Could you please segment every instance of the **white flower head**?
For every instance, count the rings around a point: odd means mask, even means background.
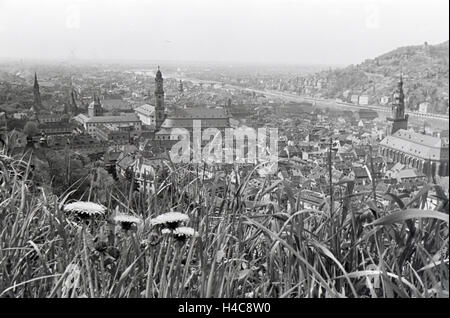
[[[181,223],[189,221],[189,216],[186,214],[178,212],[169,212],[162,214],[150,220],[151,225],[154,226],[161,225],[169,228],[174,229],[180,225]]]
[[[142,221],[141,219],[132,215],[119,213],[113,218],[116,224],[119,224],[124,230],[128,230],[134,225],[140,224]]]
[[[114,217],[114,221],[117,223],[129,223],[138,224],[142,222],[143,221],[139,218],[132,215],[126,214],[118,214]]]
[[[188,238],[191,237],[196,237],[198,236],[198,232],[196,232],[193,228],[189,227],[179,227],[174,230],[173,234],[176,236]]]
[[[100,215],[104,215],[107,209],[106,207],[100,204],[89,202],[78,201],[76,202],[70,203],[65,205],[63,209],[65,210],[63,211],[69,212],[76,213],[80,215],[91,216]]]

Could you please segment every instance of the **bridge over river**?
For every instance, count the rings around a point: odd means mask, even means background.
[[[258,93],[280,98],[289,101],[300,102],[304,102],[306,101],[311,102],[320,107],[346,108],[359,109],[368,109],[376,111],[380,113],[390,113],[391,111],[390,107],[386,107],[375,105],[357,105],[349,103],[342,102],[338,102],[334,100],[321,99],[309,97],[302,96],[291,93],[275,91],[271,90],[260,90],[248,88],[244,88],[230,85],[225,85],[225,87],[244,90]],[[417,112],[407,111],[405,112],[411,117],[418,117],[428,119],[433,119],[442,121],[449,122],[449,115],[433,114],[425,114]]]

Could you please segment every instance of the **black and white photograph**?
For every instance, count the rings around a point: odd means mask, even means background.
[[[130,299],[176,300],[172,305],[164,304],[167,314],[193,313],[199,316],[241,313],[278,313],[289,304],[300,306],[305,299],[449,298],[449,0],[0,0],[0,298],[53,299],[71,298]]]

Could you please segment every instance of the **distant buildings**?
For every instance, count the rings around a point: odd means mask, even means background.
[[[349,98],[351,91],[349,90],[345,90],[347,91],[344,91],[342,95],[345,99]]]
[[[122,99],[117,98],[113,99],[103,99],[101,102],[103,108],[105,112],[115,112],[117,113],[122,112],[126,113],[133,112],[133,110],[131,104],[124,100]]]
[[[85,128],[88,134],[92,135],[97,136],[97,127],[104,125],[109,125],[105,127],[110,127],[110,130],[124,130],[129,129],[132,136],[138,136],[141,130],[142,123],[139,118],[136,114],[125,114],[127,115],[115,116],[98,116],[89,118],[85,124]]]
[[[400,163],[396,163],[390,170],[386,171],[384,178],[390,180],[395,180],[398,184],[415,185],[419,185],[426,181],[427,177],[424,173],[420,172],[415,168],[411,168],[406,165]]]
[[[54,123],[61,122],[62,118],[61,114],[40,114],[37,119],[39,123],[43,124],[44,123]]]
[[[152,126],[150,127],[155,127],[156,123],[155,116],[155,106],[147,104],[143,104],[145,105],[140,106],[135,109],[135,112],[139,119],[142,121],[143,125]]]
[[[368,170],[365,167],[361,166],[353,166],[351,171],[349,174],[349,178],[354,181],[356,185],[363,186],[369,183],[370,181]]]
[[[202,129],[211,128],[216,128],[220,130],[230,127],[230,123],[229,121],[230,117],[225,109],[221,108],[188,108],[176,110],[173,114],[167,116],[161,126],[162,129],[184,128],[192,132],[194,120],[200,120]]]
[[[53,121],[41,122],[38,125],[38,129],[43,133],[48,136],[68,136],[72,135],[74,128],[74,126],[70,123],[69,123],[68,119],[61,119],[57,121]]]
[[[115,144],[129,144],[134,136],[136,136],[135,129],[127,125],[121,126],[114,125],[110,124],[99,124],[101,125],[94,126],[92,135],[93,135],[100,141],[111,142]]]
[[[428,113],[430,104],[429,102],[423,102],[419,104],[419,112],[424,114]]]
[[[369,96],[367,95],[362,95],[360,96],[359,97],[359,105],[368,105],[369,103]]]

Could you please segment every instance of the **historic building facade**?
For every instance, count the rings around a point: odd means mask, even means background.
[[[387,137],[380,142],[380,151],[382,156],[389,160],[406,164],[414,168],[428,176],[449,176],[449,145],[439,138],[432,136],[416,133],[412,131],[402,129]]]
[[[392,162],[406,164],[416,169],[429,177],[436,176],[449,176],[449,145],[443,139],[428,135],[423,134],[408,130],[408,115],[405,114],[405,109],[402,77],[401,76],[397,88],[393,95],[392,110],[392,117],[387,120],[393,123],[389,126],[388,136],[380,142],[380,152],[383,157]]]

